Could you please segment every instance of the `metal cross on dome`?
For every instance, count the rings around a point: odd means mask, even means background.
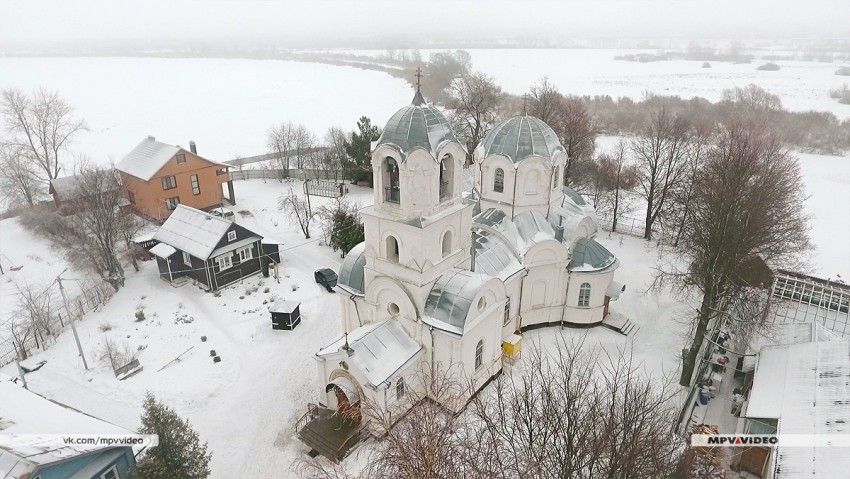
[[[417,67],[415,75],[416,77],[416,81],[417,91],[420,91],[421,81],[422,72],[420,67]]]

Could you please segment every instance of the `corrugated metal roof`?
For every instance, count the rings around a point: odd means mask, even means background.
[[[230,221],[184,205],[178,205],[166,221],[154,235],[154,239],[201,259],[208,259],[218,243],[231,226]]]
[[[366,261],[365,250],[365,242],[361,242],[353,247],[347,254],[340,267],[337,284],[346,287],[354,292],[362,294],[365,290],[364,279],[364,269]]]
[[[502,121],[487,133],[481,144],[484,157],[496,154],[502,155],[510,159],[514,163],[518,163],[531,156],[538,156],[550,159],[558,152],[565,152],[564,148],[560,143],[556,133],[544,122],[537,118],[525,115],[513,117]]]
[[[178,147],[159,142],[149,136],[141,142],[115,166],[118,170],[146,181],[151,179],[180,149]]]
[[[850,434],[850,340],[812,342],[763,348],[760,353],[746,413],[747,417],[778,419],[778,434]],[[850,467],[850,456],[845,449],[830,447],[784,447],[780,446],[776,453],[774,477],[781,478],[816,477],[821,478],[846,477]]]
[[[388,144],[398,146],[403,162],[409,153],[417,148],[422,148],[436,158],[439,147],[446,141],[457,141],[449,122],[443,114],[435,107],[426,104],[418,92],[413,104],[403,107],[394,114],[385,125],[383,132],[376,145],[377,146]]]
[[[464,270],[452,269],[443,274],[436,282],[432,288],[426,301],[424,309],[424,315],[437,321],[429,324],[444,330],[458,334],[462,334],[473,299],[487,280],[486,276],[477,273]]]
[[[475,271],[487,275],[497,277],[503,280],[524,269],[519,259],[511,248],[503,238],[484,229],[473,229],[474,234],[473,236],[475,243]]]
[[[568,269],[572,271],[596,271],[604,269],[610,266],[616,262],[616,257],[604,247],[593,239],[589,238],[582,238],[577,241],[572,253]]]

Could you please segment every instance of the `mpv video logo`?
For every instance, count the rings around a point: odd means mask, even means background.
[[[833,447],[846,448],[850,447],[850,434],[772,434],[764,435],[742,434],[692,434],[691,439],[691,447],[803,447]]]

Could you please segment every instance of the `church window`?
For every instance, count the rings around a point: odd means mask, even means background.
[[[553,177],[553,180],[552,189],[557,189],[558,185],[559,177],[559,166],[555,166]]]
[[[510,321],[510,308],[511,300],[509,296],[506,300],[504,308],[504,320],[503,325],[507,325]]]
[[[452,239],[452,235],[451,231],[446,231],[443,236],[442,243],[442,257],[446,257],[451,253],[452,249],[452,244],[451,246]]]
[[[395,303],[389,303],[387,308],[389,313],[393,316],[397,316],[400,312],[400,310],[399,306]]]
[[[476,344],[474,367],[475,371],[478,371],[483,365],[483,348],[484,350],[483,340],[481,340]]]
[[[483,311],[486,307],[487,306],[487,302],[485,298],[483,297],[481,297],[478,302],[477,306],[479,311]]]
[[[384,163],[384,167],[382,173],[383,184],[385,193],[385,201],[389,203],[400,203],[399,172],[398,164],[396,162],[392,157],[387,157]]]
[[[439,183],[439,198],[441,202],[452,197],[453,191],[454,163],[451,155],[446,154],[440,162]]]
[[[405,394],[405,390],[406,386],[404,380],[404,378],[400,378],[397,380],[396,387],[396,399],[399,400],[403,398]]]
[[[578,307],[588,307],[590,300],[591,287],[590,283],[584,282],[586,283],[581,284],[579,292],[578,303]]]
[[[388,236],[386,240],[386,249],[387,259],[394,262],[399,262],[399,249],[398,242],[394,236]]]
[[[501,193],[504,191],[504,170],[501,168],[496,168],[494,176],[494,180],[493,187],[494,192]]]

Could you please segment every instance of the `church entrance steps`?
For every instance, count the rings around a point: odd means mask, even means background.
[[[363,431],[362,424],[343,417],[335,411],[321,407],[310,410],[296,425],[297,433],[300,440],[312,450],[336,463],[343,459],[358,442]]]
[[[611,313],[600,323],[603,327],[627,336],[635,332],[639,329],[636,324],[624,316],[616,313]]]

